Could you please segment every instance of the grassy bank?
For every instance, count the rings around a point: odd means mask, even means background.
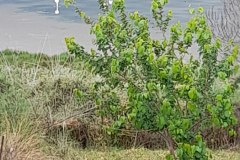
[[[109,136],[103,128],[110,122],[103,119],[98,119],[94,113],[96,106],[91,98],[79,100],[73,93],[74,88],[81,88],[81,90],[89,91],[91,84],[100,79],[88,72],[82,63],[66,53],[56,56],[51,57],[41,54],[30,54],[26,52],[22,52],[6,50],[0,54],[0,136],[5,138],[3,149],[3,158],[14,157],[11,159],[103,159],[164,159],[167,151],[160,149],[164,144],[157,135],[152,135],[149,133],[140,133],[136,139],[134,133],[125,133],[119,137]],[[229,141],[221,142],[221,138],[226,138],[216,132],[216,139],[220,138],[219,146],[227,148],[226,150],[221,150],[213,151],[213,159],[240,159],[240,155],[237,151],[229,150],[238,146],[229,147]],[[240,104],[239,95],[239,89],[232,98],[232,100],[236,107]],[[126,97],[125,93],[119,92],[118,96],[121,96],[124,100]],[[134,147],[140,149],[130,149]],[[150,149],[143,149],[143,147],[148,148]]]

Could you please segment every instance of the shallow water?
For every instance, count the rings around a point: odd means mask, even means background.
[[[89,33],[89,26],[82,23],[81,19],[74,11],[73,6],[65,7],[63,2],[65,0],[60,0],[60,14],[55,16],[55,4],[54,0],[0,0],[0,50],[8,49],[7,48],[19,50],[26,50],[30,52],[41,52],[49,55],[58,54],[66,51],[66,45],[65,47],[64,37],[74,36],[77,42],[85,47],[88,52],[91,48],[95,48],[91,43],[92,36]],[[189,20],[190,16],[188,10],[188,5],[190,4],[195,8],[202,5],[205,9],[209,9],[213,6],[217,7],[221,6],[221,0],[187,0],[189,1],[181,0],[169,0],[169,3],[164,7],[166,11],[170,9],[173,11],[173,18],[171,24],[181,20],[182,24],[183,24]],[[150,8],[152,0],[125,0],[126,4],[126,8],[128,12],[133,12],[137,10],[142,14],[149,18],[151,17]],[[89,16],[93,19],[96,19],[101,12],[98,6],[97,0],[75,0],[77,3],[79,8],[83,10]],[[150,30],[152,38],[157,39],[161,39],[161,36],[158,34],[157,29],[151,28]],[[196,49],[196,45],[192,48]]]
[[[66,21],[81,22],[81,19],[75,14],[72,6],[65,8],[64,4],[64,0],[60,0],[60,4],[59,11],[60,9],[60,14],[56,16],[54,14],[55,8],[55,4],[54,0],[39,0],[41,1],[33,0],[0,0],[1,5],[7,4],[11,4],[16,6],[24,12],[37,12],[50,18],[56,19],[62,21]],[[171,9],[173,12],[173,22],[179,21],[184,22],[188,21],[190,16],[188,12],[188,5],[190,4],[194,7],[202,6],[206,9],[210,9],[213,5],[217,7],[221,6],[221,0],[169,0],[168,4],[165,6],[165,10]],[[142,14],[150,18],[151,16],[150,7],[152,0],[125,0],[127,12],[133,12],[137,10]],[[98,14],[101,12],[98,6],[97,0],[75,0],[80,8],[84,10],[91,18],[96,19]]]

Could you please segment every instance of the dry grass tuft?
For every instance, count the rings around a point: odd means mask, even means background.
[[[37,131],[37,124],[35,124],[30,121],[29,120],[25,114],[25,117],[20,118],[18,119],[18,123],[19,124],[15,125],[12,124],[10,119],[6,116],[5,121],[7,123],[5,132],[1,134],[1,137],[4,136],[3,150],[2,155],[2,159],[5,160],[41,160],[52,159],[53,157],[48,156],[43,152],[41,150],[39,146],[41,143],[42,139]]]

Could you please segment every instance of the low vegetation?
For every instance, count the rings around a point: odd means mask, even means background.
[[[84,65],[74,62],[71,55],[63,54],[59,56],[49,57],[45,55],[37,54],[30,54],[26,52],[20,52],[8,50],[1,52],[0,59],[1,82],[0,87],[1,116],[0,128],[1,136],[5,137],[2,157],[5,158],[13,157],[21,159],[104,159],[128,159],[125,157],[130,157],[133,159],[165,159],[167,152],[164,148],[165,144],[163,140],[158,140],[161,136],[139,131],[137,138],[135,138],[136,132],[125,131],[117,137],[108,135],[102,126],[108,124],[106,119],[102,120],[95,116],[95,113],[91,110],[95,105],[94,100],[81,100],[73,94],[73,90],[77,88],[81,89],[88,86],[93,82],[100,79],[85,70]],[[216,136],[216,140],[221,139],[214,149],[219,149],[219,147],[223,147],[227,149],[222,151],[214,151],[213,157],[225,159],[238,159],[237,146],[228,140],[224,142],[222,136],[217,133],[211,137]],[[76,131],[77,127],[82,137],[76,137]],[[233,97],[235,104],[239,103],[238,99]],[[65,120],[66,129],[64,131],[62,126]],[[238,96],[239,91],[237,89],[236,96]],[[25,57],[25,61],[20,60]],[[122,92],[120,95],[124,98]],[[86,138],[86,144],[83,143]]]
[[[103,4],[104,0],[100,0],[99,5],[103,12],[97,22],[93,22],[84,13],[75,6],[77,11],[87,24],[91,24],[91,33],[97,35],[94,44],[98,46],[98,51],[92,50],[91,54],[84,52],[84,47],[75,43],[73,37],[65,39],[69,52],[50,57],[43,54],[30,54],[26,52],[7,50],[0,52],[0,136],[5,139],[0,147],[1,158],[7,159],[103,159],[193,159],[239,159],[238,147],[240,139],[240,124],[238,74],[238,66],[235,62],[239,51],[237,45],[233,46],[229,41],[230,48],[225,51],[231,51],[226,57],[219,61],[218,54],[221,47],[221,41],[217,38],[212,45],[212,33],[206,22],[202,6],[196,11],[190,7],[190,13],[196,15],[187,23],[187,27],[183,30],[180,23],[170,27],[171,38],[160,41],[151,39],[148,30],[147,18],[136,12],[128,16],[125,12],[125,5],[123,0],[115,0],[110,9]],[[165,20],[162,10],[167,0],[153,0],[151,10],[157,25],[164,35],[172,16],[172,10],[167,13]],[[195,40],[199,44],[200,59],[184,59],[184,55],[191,54],[187,50]],[[65,1],[66,5],[75,4],[74,0]],[[116,13],[120,15],[120,20],[115,19]]]

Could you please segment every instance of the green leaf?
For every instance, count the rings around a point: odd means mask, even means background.
[[[184,119],[182,122],[182,128],[185,130],[189,127],[190,123],[189,119]]]
[[[160,62],[163,67],[165,67],[168,62],[168,58],[165,56],[161,56],[160,58]]]
[[[226,73],[220,71],[219,73],[218,71],[218,77],[223,80],[225,80],[227,75],[226,74]]]
[[[77,97],[81,99],[82,97],[82,92],[76,89],[74,89],[74,90],[75,95],[79,96]]]
[[[237,118],[233,117],[232,118],[232,125],[236,125],[238,121]]]
[[[125,116],[121,116],[120,119],[120,120],[122,124],[125,123],[125,118],[126,120]]]
[[[112,73],[116,72],[116,66],[111,66],[111,71]]]
[[[196,11],[192,8],[190,8],[189,11],[190,14],[194,14],[195,12]]]
[[[188,109],[191,111],[195,111],[196,107],[196,105],[191,102],[190,100],[187,105],[188,105]]]
[[[142,119],[138,119],[135,123],[136,130],[137,129],[141,129],[141,128],[143,124],[143,120]]]
[[[172,10],[169,10],[168,15],[170,17],[172,17]]]
[[[154,54],[152,53],[150,53],[148,59],[149,63],[152,63],[154,59]]]
[[[165,0],[160,0],[161,7],[162,6],[165,4]]]
[[[180,71],[180,62],[179,61],[175,61],[172,66],[172,69],[173,73],[176,73]]]
[[[200,152],[196,152],[194,156],[195,156],[197,160],[203,160],[203,156]],[[197,146],[196,148],[198,147],[198,151],[199,150],[201,151],[203,150]],[[197,149],[196,149],[196,150],[197,150]]]
[[[153,87],[153,85],[150,81],[147,85],[149,91],[152,91]]]
[[[145,100],[146,99],[148,99],[149,95],[149,93],[148,92],[144,93]]]
[[[204,47],[205,50],[209,50],[209,45],[207,44],[205,44]]]
[[[192,87],[188,93],[188,95],[190,99],[194,99],[195,97],[195,93],[196,91],[194,87]]]
[[[99,31],[101,26],[99,26],[101,25],[97,23],[96,25],[95,23],[95,27],[96,31]]]
[[[219,38],[216,39],[216,44],[215,44],[218,49],[222,48],[221,47],[221,42]]]
[[[117,68],[118,61],[116,59],[112,59],[111,66],[111,71],[112,73],[116,72]]]
[[[216,99],[219,101],[222,101],[222,95],[217,95]]]
[[[230,57],[229,55],[227,59],[230,64],[233,64],[234,60],[232,56],[230,54]]]
[[[139,27],[143,27],[145,24],[145,20],[140,20],[140,22],[138,24]]]
[[[105,115],[105,111],[106,110],[102,109],[100,110],[99,111],[100,115],[103,116]]]
[[[173,155],[169,154],[166,155],[166,160],[174,160],[174,159]]]
[[[174,131],[175,130],[175,126],[172,124],[173,125],[169,125],[169,127],[168,127],[170,131]]]
[[[119,48],[121,44],[119,43],[121,42],[115,41],[114,44],[115,47],[118,48]]]
[[[202,152],[202,148],[201,148],[198,146],[196,146],[196,152],[197,150],[200,154]]]
[[[234,68],[235,74],[237,74],[239,70],[239,65],[236,65]]]
[[[107,126],[106,129],[108,135],[112,135],[110,134],[112,133],[110,128]]]
[[[179,147],[176,151],[178,157],[182,157],[183,153],[183,149],[179,149]]]
[[[207,106],[207,110],[210,112],[212,112],[211,106],[208,104]]]
[[[158,7],[158,4],[154,1],[152,1],[152,6],[155,11]]]
[[[232,129],[229,131],[229,135],[232,136],[236,136],[236,132]]]
[[[196,146],[194,145],[192,145],[191,148],[191,149],[192,154],[193,156],[196,151]]]
[[[68,8],[70,2],[68,1],[70,0],[64,0],[65,7]]]
[[[165,107],[169,107],[170,106],[170,102],[169,104],[168,100],[165,99],[163,102],[163,106]]]
[[[197,142],[201,142],[202,140],[202,139],[201,135],[197,134],[199,135],[195,135],[197,136],[195,137]]]
[[[112,105],[110,105],[111,112],[112,110],[115,114],[116,110],[116,107]]]
[[[218,126],[220,123],[218,118],[213,118],[213,120],[214,124]]]
[[[204,19],[203,16],[200,20],[200,24],[205,25],[206,23],[205,17]]]
[[[198,13],[202,13],[203,11],[203,7],[199,7],[198,9]]]
[[[163,128],[166,123],[165,118],[162,116],[160,116],[159,119],[158,126],[160,130]]]
[[[98,98],[97,99],[96,97],[95,102],[98,107],[101,103],[101,100]]]
[[[196,40],[199,40],[202,34],[201,32],[197,31],[196,36]]]
[[[190,150],[191,148],[190,144],[184,144],[184,149],[188,151],[192,151]],[[190,153],[188,152],[188,154],[192,154]]]
[[[109,17],[108,19],[108,23],[111,24],[112,24],[113,21],[112,18]]]
[[[231,111],[225,111],[224,113],[225,117],[229,118],[231,114]]]
[[[160,71],[160,74],[159,75],[161,79],[165,78],[167,73],[165,72],[167,71]]]
[[[227,127],[228,125],[227,121],[226,123],[225,121],[223,124],[224,127]]]
[[[85,14],[85,13],[81,11],[80,14],[81,18],[84,18]]]
[[[138,26],[139,21],[137,20],[135,20],[134,23],[135,26]]]
[[[209,153],[209,158],[212,159],[213,159],[212,153]]]
[[[140,46],[138,49],[138,53],[141,54],[143,54],[145,50],[145,47],[144,46]]]
[[[139,16],[138,11],[135,11],[134,13],[134,17],[136,20]]]
[[[206,30],[203,34],[204,39],[209,39],[211,35],[211,34],[210,30]]]

